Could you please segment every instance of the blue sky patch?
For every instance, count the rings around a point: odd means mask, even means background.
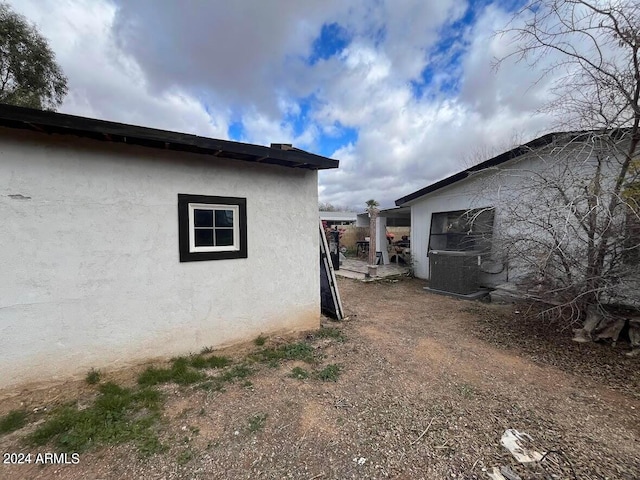
[[[345,127],[338,123],[334,126],[337,128],[337,135],[322,135],[319,142],[319,147],[318,154],[326,156],[330,156],[338,149],[351,143],[355,144],[358,139],[358,130],[350,127]]]
[[[314,152],[321,155],[330,156],[338,149],[350,143],[356,143],[358,136],[357,129],[344,126],[338,122],[333,125],[334,131],[330,134],[323,134],[319,125],[318,128],[319,131],[316,145],[314,145]],[[289,113],[283,117],[283,124],[288,125],[291,127],[295,136],[301,136],[310,124],[314,123],[313,113],[318,107],[318,100],[315,94],[295,100],[299,108],[299,113],[295,114]]]
[[[411,87],[414,97],[419,99],[425,96],[433,97],[443,94],[450,98],[459,93],[460,84],[457,72],[460,71],[464,52],[468,45],[468,41],[465,37],[465,33],[472,27],[483,10],[490,4],[492,0],[472,0],[462,17],[444,26],[440,31],[439,40],[429,53],[429,62],[421,73],[419,79],[411,81]],[[437,72],[446,72],[439,76]],[[439,84],[435,84],[437,78]]]
[[[310,120],[309,115],[313,108],[316,102],[316,99],[314,95],[310,95],[310,96],[297,99],[295,102],[299,108],[299,113],[296,114],[290,113],[283,117],[283,123],[291,126],[295,135],[297,136],[302,134]]]
[[[236,141],[242,141],[245,135],[245,131],[244,126],[241,121],[235,121],[229,125],[228,129],[228,133],[229,139]]]
[[[335,22],[330,24],[323,24],[319,37],[313,42],[312,49],[312,53],[309,59],[309,64],[313,65],[320,60],[325,60],[340,53],[351,41],[351,34],[344,28]]]

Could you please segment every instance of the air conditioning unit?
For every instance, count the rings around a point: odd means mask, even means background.
[[[479,278],[481,258],[481,252],[477,251],[462,251],[432,250],[429,252],[430,264],[430,279],[429,288],[435,290],[465,295],[476,293],[479,289]]]

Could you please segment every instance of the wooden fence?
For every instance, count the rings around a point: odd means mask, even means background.
[[[343,230],[343,233],[340,242],[340,247],[346,247],[349,252],[355,252],[356,242],[366,240],[364,238],[370,236],[369,227],[358,227],[351,225],[337,226],[338,229]],[[400,240],[402,236],[410,236],[410,227],[387,227],[387,232],[394,234],[394,241]]]

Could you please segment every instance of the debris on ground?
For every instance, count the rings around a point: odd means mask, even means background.
[[[492,471],[486,474],[493,480],[522,480],[522,477],[521,477],[508,467],[504,466],[500,467],[493,467]]]
[[[503,435],[500,442],[515,458],[519,463],[530,463],[540,461],[544,457],[540,453],[525,446],[528,443],[532,442],[533,440],[530,435],[527,434],[514,429],[507,429]]]
[[[510,452],[513,456],[520,464],[529,465],[535,464],[545,458],[542,454],[530,448],[529,444],[533,442],[533,438],[529,434],[513,429],[507,429],[503,434],[500,441],[501,445]],[[487,474],[492,480],[522,480],[522,477],[515,472],[508,466],[493,467]]]

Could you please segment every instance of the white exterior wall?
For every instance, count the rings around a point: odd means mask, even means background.
[[[320,318],[317,172],[221,159],[215,157],[112,144],[65,136],[56,136],[0,129],[0,216],[4,228],[0,229],[0,344],[0,387],[85,373],[90,367],[111,368],[142,360],[199,351],[204,346],[218,347],[252,339],[261,333],[317,328]],[[248,258],[180,263],[178,240],[178,193],[247,198]]]
[[[436,213],[470,209],[495,207],[493,236],[499,235],[501,221],[504,210],[500,208],[500,202],[509,200],[510,194],[518,184],[525,180],[529,171],[536,168],[536,159],[522,158],[507,165],[501,165],[499,174],[494,170],[483,171],[408,203],[411,207],[411,249],[416,277],[426,279],[430,279],[428,251],[432,213]],[[508,265],[505,265],[505,270],[498,275],[482,274],[481,281],[491,284],[498,284],[508,280]],[[513,169],[510,173],[509,168]]]
[[[577,142],[561,149],[554,145],[545,150],[519,157],[492,169],[486,169],[467,178],[408,203],[411,207],[411,247],[414,258],[416,277],[430,279],[427,251],[430,233],[431,217],[433,213],[491,207],[495,207],[493,237],[499,241],[501,233],[523,227],[522,235],[536,235],[536,231],[528,231],[532,225],[510,226],[507,216],[521,205],[532,206],[539,203],[544,212],[544,200],[540,197],[545,193],[538,190],[541,178],[562,182],[568,180],[562,185],[571,196],[571,189],[576,189],[580,195],[591,180],[599,150],[587,148],[587,144]],[[518,259],[493,258],[493,265],[502,263],[506,269],[497,275],[482,273],[480,279],[483,284],[495,286],[506,281],[515,280],[525,272],[517,267]],[[602,163],[603,183],[615,181],[618,162],[614,155]],[[555,193],[550,186],[545,191]]]

